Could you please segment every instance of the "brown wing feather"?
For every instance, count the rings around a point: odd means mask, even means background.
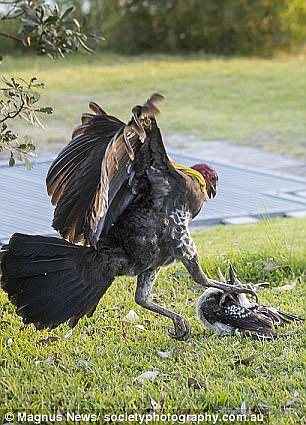
[[[52,202],[56,206],[53,223],[54,228],[60,232],[62,236],[73,242],[83,241],[95,246],[101,234],[106,219],[108,214],[114,221],[117,217],[116,212],[108,210],[116,197],[115,206],[122,205],[126,207],[133,197],[131,193],[135,188],[128,189],[127,182],[131,183],[135,156],[140,147],[152,129],[152,123],[156,126],[155,117],[159,111],[153,102],[161,100],[162,96],[155,94],[144,105],[133,108],[131,121],[125,126],[122,122],[115,117],[106,114],[104,110],[94,102],[90,102],[90,108],[98,115],[86,114],[82,116],[82,124],[73,134],[73,139],[59,155],[50,168],[47,178],[47,186]],[[160,150],[167,157],[159,131],[156,140],[150,136],[149,141],[151,152],[155,152],[156,145],[160,145]],[[148,167],[154,163],[154,158],[149,159]],[[122,212],[120,207],[118,213]]]
[[[83,126],[83,132],[72,139],[55,160],[49,170],[46,181],[48,193],[51,197],[52,204],[56,206],[53,223],[53,227],[60,232],[62,236],[73,242],[84,241],[86,237],[84,230],[85,216],[95,194],[101,178],[101,164],[105,150],[106,150],[110,139],[117,133],[119,129],[124,127],[124,123],[117,119],[108,115],[104,112],[99,115],[86,114],[86,126]]]
[[[103,158],[101,166],[101,179],[89,213],[86,220],[86,228],[88,229],[89,243],[95,246],[101,234],[107,214],[108,209],[119,190],[127,182],[130,173],[129,170],[133,163],[136,151],[144,141],[143,134],[146,134],[141,121],[145,118],[142,115],[151,116],[159,110],[153,105],[155,109],[147,107],[143,115],[142,109],[141,107],[135,121],[136,114],[134,111],[132,120],[121,130],[117,132],[111,141],[108,145]]]

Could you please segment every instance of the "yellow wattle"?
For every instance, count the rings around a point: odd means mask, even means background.
[[[197,179],[200,185],[201,190],[205,195],[206,193],[206,183],[204,178],[202,174],[196,170],[193,169],[176,163],[173,161],[172,160],[172,164],[174,167],[176,169],[191,177],[193,177]]]

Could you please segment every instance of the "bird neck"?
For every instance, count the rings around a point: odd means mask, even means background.
[[[196,170],[192,168],[187,167],[183,165],[175,163],[176,162],[172,161],[172,164],[176,170],[180,171],[186,175],[190,177],[195,178],[198,182],[200,186],[201,191],[206,195],[206,183],[204,178],[202,174]]]

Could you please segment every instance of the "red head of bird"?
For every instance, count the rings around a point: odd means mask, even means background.
[[[215,197],[217,189],[218,177],[216,170],[207,164],[196,164],[191,167],[191,168],[197,171],[204,177],[206,185],[206,188],[207,194],[209,198],[214,197]]]

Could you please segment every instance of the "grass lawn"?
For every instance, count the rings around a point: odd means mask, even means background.
[[[155,299],[159,303],[185,315],[192,324],[192,337],[186,342],[178,342],[169,338],[165,327],[170,324],[167,320],[140,308],[134,302],[135,281],[131,278],[118,278],[104,297],[92,319],[82,319],[69,339],[65,338],[69,327],[64,325],[50,333],[58,339],[45,344],[41,341],[49,336],[48,331],[38,332],[31,326],[25,329],[5,295],[1,292],[1,356],[0,399],[5,410],[28,409],[33,412],[67,411],[112,412],[129,411],[141,413],[151,412],[153,406],[157,411],[185,413],[224,412],[241,411],[242,404],[250,412],[270,412],[270,424],[300,424],[305,410],[305,349],[305,336],[302,325],[293,324],[278,330],[279,337],[269,343],[236,336],[223,339],[213,338],[210,332],[203,330],[195,315],[195,304],[200,292],[179,263],[163,270],[157,281]],[[216,266],[220,265],[225,272],[229,259],[233,263],[241,280],[245,282],[270,282],[270,287],[259,294],[261,301],[302,316],[305,296],[306,219],[277,219],[256,224],[203,230],[194,233],[204,269],[211,276],[216,278]],[[142,384],[134,379],[146,371],[160,371],[154,382],[146,381]],[[291,290],[276,291],[275,287],[284,285],[294,281],[297,285]],[[135,310],[140,318],[133,323],[125,317],[130,310]],[[236,359],[244,359],[253,355],[251,365],[235,364]],[[162,358],[157,351],[172,352],[169,358]],[[191,382],[192,377],[199,385]]]
[[[160,121],[164,134],[194,133],[202,140],[221,140],[261,147],[270,151],[282,152],[306,159],[306,57],[289,57],[281,59],[213,58],[199,55],[189,56],[168,56],[164,55],[127,57],[106,53],[91,56],[83,55],[69,57],[61,61],[52,61],[46,58],[32,57],[5,57],[0,70],[5,76],[18,75],[27,78],[35,76],[47,83],[43,104],[55,106],[55,114],[47,120],[46,130],[26,130],[40,143],[43,148],[58,147],[68,140],[72,130],[79,122],[80,113],[87,111],[88,100],[96,100],[107,110],[127,120],[132,105],[143,102],[151,93],[157,91],[165,95],[167,99],[162,106],[162,114]]]

